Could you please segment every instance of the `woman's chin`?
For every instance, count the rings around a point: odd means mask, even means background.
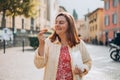
[[[56,33],[59,35],[62,33],[58,31]]]

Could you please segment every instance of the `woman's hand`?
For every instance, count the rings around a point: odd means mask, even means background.
[[[83,71],[76,66],[75,67],[74,73],[77,75],[81,75],[79,76],[81,77],[86,74],[88,74],[85,72],[87,72],[85,68],[84,71]]]
[[[38,54],[41,56],[45,55],[44,54],[44,46],[45,40],[44,42],[45,38],[45,35],[43,34],[49,30],[46,29],[41,30],[38,34],[39,45],[38,50]]]
[[[48,31],[47,29],[42,29],[44,30],[40,30],[40,32],[38,34],[38,39],[40,44],[44,44],[45,37],[44,33]]]

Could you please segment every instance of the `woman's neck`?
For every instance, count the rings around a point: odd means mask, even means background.
[[[62,36],[64,35],[60,36],[62,46],[67,46],[68,44],[66,36]]]

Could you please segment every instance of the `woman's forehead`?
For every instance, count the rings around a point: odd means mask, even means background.
[[[58,20],[61,21],[66,21],[66,18],[63,16],[58,16],[56,19],[57,22]]]

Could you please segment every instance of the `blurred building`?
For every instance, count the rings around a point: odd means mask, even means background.
[[[15,32],[19,33],[20,31],[21,33],[21,29],[25,29],[28,33],[32,33],[38,31],[42,28],[51,28],[52,26],[52,24],[54,20],[55,16],[58,12],[59,10],[59,6],[57,0],[37,0],[40,1],[40,6],[38,8],[38,15],[34,18],[26,18],[23,16],[15,16]],[[9,16],[8,18],[7,16],[5,17],[6,23],[6,27],[11,29],[11,31],[13,27],[12,26],[12,17]],[[4,28],[1,26],[2,12],[0,14],[0,29]]]
[[[77,31],[78,29],[78,35],[80,35],[80,36],[84,41],[88,42],[89,37],[88,33],[89,35],[89,31],[88,26],[87,27],[84,19],[80,19],[76,21]]]
[[[104,32],[104,42],[107,46],[109,40],[114,39],[116,37],[116,33],[120,31],[120,0],[101,0],[104,1],[104,23],[105,27]]]
[[[103,17],[104,19],[103,14],[104,16],[103,12],[103,8],[97,8],[97,9],[87,15],[89,23],[88,22],[89,30],[89,42],[93,43],[94,44],[102,44],[103,40],[103,33],[102,35],[104,28],[104,22],[103,24],[104,20]]]
[[[48,8],[50,11],[50,27],[53,27],[54,25],[53,26],[54,20],[56,16],[59,11],[59,5],[57,0],[49,0],[50,4],[50,7]]]

